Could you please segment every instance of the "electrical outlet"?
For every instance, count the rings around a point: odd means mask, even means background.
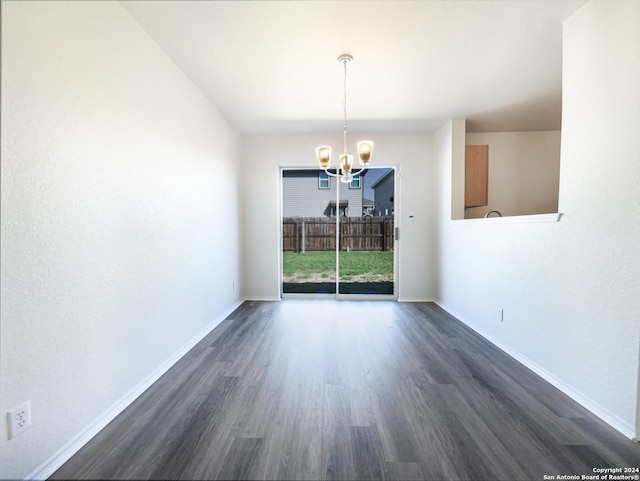
[[[502,308],[498,308],[497,311],[497,319],[499,322],[503,322],[504,320],[504,312]]]
[[[232,288],[234,292],[236,289],[236,282],[235,279],[232,283]]]
[[[31,426],[31,422],[30,401],[27,401],[14,409],[8,412],[9,438],[10,440]]]

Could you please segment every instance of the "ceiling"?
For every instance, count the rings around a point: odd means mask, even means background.
[[[355,57],[348,70],[348,111],[350,132],[397,132],[434,131],[449,119],[466,117],[468,132],[559,130],[561,117],[562,23],[587,0],[510,1],[364,1],[143,1],[121,1],[122,5],[240,133],[332,132],[341,130],[343,71],[337,55],[347,51]]]

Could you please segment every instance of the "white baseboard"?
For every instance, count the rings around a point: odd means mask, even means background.
[[[635,427],[623,420],[617,415],[582,393],[578,391],[530,359],[499,340],[486,333],[473,324],[469,322],[452,311],[439,301],[435,300],[436,304],[469,327],[488,341],[525,366],[534,372],[606,423],[630,439],[633,439],[640,435],[635,431]]]
[[[398,302],[408,303],[415,302],[435,302],[437,301],[433,298],[427,297],[398,297]]]
[[[250,296],[242,298],[245,301],[265,301],[270,302],[277,301],[281,301],[281,297],[263,296]]]
[[[206,327],[184,345],[174,354],[119,400],[73,438],[53,455],[25,478],[31,480],[44,480],[49,477],[76,453],[118,415],[143,393],[189,351],[218,325],[243,303],[245,299],[240,299],[227,309]]]

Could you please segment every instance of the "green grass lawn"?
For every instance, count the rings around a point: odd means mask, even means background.
[[[360,282],[380,282],[393,280],[393,251],[379,252],[340,251],[340,279],[347,281],[352,280]],[[285,282],[318,282],[335,280],[335,251],[314,251],[302,253],[283,252],[283,276]]]

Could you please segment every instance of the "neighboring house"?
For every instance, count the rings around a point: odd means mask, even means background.
[[[350,184],[341,183],[337,178],[330,177],[323,170],[283,170],[282,188],[283,196],[283,217],[333,217],[337,214],[341,216],[361,217],[363,213],[363,193],[362,184],[364,173],[356,176]],[[340,186],[339,206],[336,206],[336,185]]]
[[[378,216],[393,215],[394,211],[394,169],[391,169],[373,184],[371,188],[374,190],[374,204],[373,215]]]
[[[373,216],[375,209],[375,203],[372,199],[363,198],[363,216]]]

